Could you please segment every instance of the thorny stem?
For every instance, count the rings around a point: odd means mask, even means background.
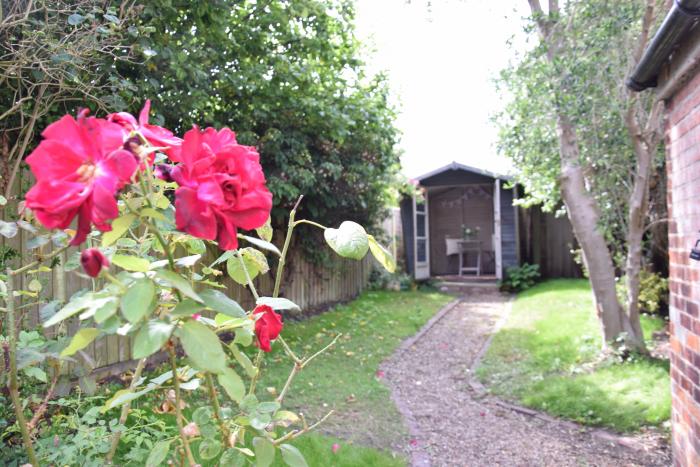
[[[282,275],[286,260],[286,255],[288,250],[295,224],[295,216],[298,206],[303,198],[302,194],[299,198],[290,213],[288,227],[286,236],[282,251],[278,263],[273,294],[272,297],[278,297],[281,283]]]
[[[295,363],[291,371],[283,388],[277,398],[277,402],[281,404],[285,396],[291,385],[292,381],[296,375],[302,368],[300,364],[295,362]]]
[[[296,354],[294,353],[286,342],[281,335],[279,336],[278,336],[277,340],[279,340],[288,356],[297,364],[302,364],[303,360],[296,356]]]
[[[7,297],[8,336],[10,372],[8,389],[13,403],[15,414],[22,436],[29,461],[33,466],[38,467],[39,465],[27,424],[20,398],[17,374],[16,349],[15,316],[14,281],[12,270],[8,268],[6,281]]]
[[[110,450],[105,459],[107,464],[111,464],[119,444],[122,432],[117,430],[112,436]],[[146,358],[142,358],[138,363],[136,367],[130,384],[128,389],[134,389],[138,383],[146,363]],[[130,401],[127,401],[122,407],[118,424],[123,425],[126,423],[130,408]]]
[[[285,350],[295,363],[282,390],[277,398],[277,402],[281,404],[291,385],[292,381],[296,375],[298,373],[302,370],[314,359],[326,351],[335,344],[342,334],[338,334],[330,343],[309,357],[303,359],[299,359],[284,340],[279,337]]]
[[[242,267],[249,287],[257,303],[259,296],[250,276],[240,251],[235,253],[239,260]]]
[[[257,369],[257,371],[253,377],[252,376],[248,394],[250,395],[254,394],[255,388],[261,372],[260,369],[261,361],[262,363],[263,351],[259,349],[256,355],[254,365]]]
[[[303,430],[295,430],[291,431],[283,436],[273,441],[273,445],[279,445],[287,441],[292,440],[316,428],[331,416],[334,412],[334,410],[331,410],[322,418],[318,421],[312,425],[308,426],[304,426]]]
[[[228,447],[228,441],[230,433],[221,415],[221,408],[218,399],[216,390],[211,373],[205,372],[205,377],[209,395],[214,411],[214,416],[220,428],[222,435],[223,450],[225,451]]]
[[[175,402],[176,418],[180,436],[190,467],[194,467],[196,464],[190,448],[189,442],[184,432],[184,426],[183,417],[181,409],[181,400],[180,384],[178,374],[178,369],[176,361],[176,357],[174,348],[174,344],[171,342],[166,345],[170,356],[170,362],[173,375],[173,379],[175,394]]]
[[[7,274],[15,276],[23,273],[37,266],[43,262],[53,259],[56,256],[67,250],[71,245],[66,245],[44,257],[40,257],[36,260],[18,269],[14,270],[8,269]]]

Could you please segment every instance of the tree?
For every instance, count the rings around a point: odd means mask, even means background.
[[[141,54],[139,48],[132,43],[143,32],[132,25],[136,10],[124,8],[124,5],[110,5],[115,2],[92,0],[56,1],[0,0],[0,159],[2,163],[0,170],[0,193],[9,198],[15,188],[15,183],[24,157],[33,147],[38,137],[37,128],[43,128],[46,122],[60,114],[75,111],[77,105],[106,110],[113,94],[120,91],[126,84],[115,72],[115,65],[121,63],[136,63]]]
[[[601,322],[604,343],[615,341],[622,335],[629,346],[639,350],[645,349],[637,304],[643,240],[647,219],[650,173],[655,164],[661,135],[660,119],[661,107],[649,99],[631,95],[624,87],[624,77],[641,55],[656,19],[657,5],[655,0],[630,2],[586,1],[568,1],[562,7],[557,0],[549,0],[547,13],[538,0],[528,0],[532,14],[531,30],[538,30],[540,39],[537,47],[526,55],[517,66],[504,72],[502,82],[513,97],[501,119],[501,147],[513,160],[533,202],[543,202],[549,210],[563,202],[581,248],[593,291],[597,314]],[[616,294],[616,259],[623,253],[628,291],[627,303],[624,308]],[[621,244],[625,247],[616,251],[616,244]]]
[[[334,224],[347,217],[369,226],[378,219],[386,204],[386,190],[398,168],[398,154],[394,147],[399,135],[393,125],[394,112],[388,103],[387,81],[383,75],[368,75],[361,59],[363,49],[354,34],[354,8],[350,1],[286,0],[245,1],[221,0],[194,3],[182,0],[157,0],[143,4],[138,24],[153,28],[153,33],[139,40],[140,47],[154,54],[145,66],[120,66],[120,73],[128,77],[129,87],[122,94],[121,108],[137,111],[145,97],[154,98],[155,122],[165,124],[181,134],[195,122],[234,128],[241,143],[258,146],[274,199],[273,222],[280,226],[284,214],[302,193],[306,196],[301,210],[325,223]]]

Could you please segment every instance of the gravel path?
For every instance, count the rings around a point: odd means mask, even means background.
[[[407,424],[411,439],[405,450],[414,466],[572,466],[591,465],[600,466],[671,465],[668,449],[651,449],[647,452],[622,447],[593,435],[589,430],[570,423],[552,419],[546,420],[503,407],[498,399],[478,393],[470,385],[470,368],[499,321],[504,318],[509,308],[508,299],[494,291],[478,291],[463,299],[417,339],[407,341],[383,366],[386,381],[392,392],[392,397]]]

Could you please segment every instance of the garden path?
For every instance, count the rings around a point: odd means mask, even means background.
[[[405,450],[413,466],[549,466],[590,465],[603,466],[670,465],[670,453],[664,449],[631,449],[604,437],[602,430],[593,430],[571,423],[514,409],[496,398],[485,394],[471,376],[471,369],[481,356],[498,325],[507,315],[510,308],[509,298],[493,290],[476,289],[461,299],[444,313],[440,313],[413,338],[407,340],[382,367],[393,398],[407,425],[411,438]],[[628,440],[643,445],[643,440]]]

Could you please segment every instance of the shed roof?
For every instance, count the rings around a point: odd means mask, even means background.
[[[513,178],[509,176],[470,166],[453,161],[453,162],[415,178],[418,182],[422,182],[430,178],[443,173],[451,171],[461,171],[473,173],[495,179],[510,180]]]

